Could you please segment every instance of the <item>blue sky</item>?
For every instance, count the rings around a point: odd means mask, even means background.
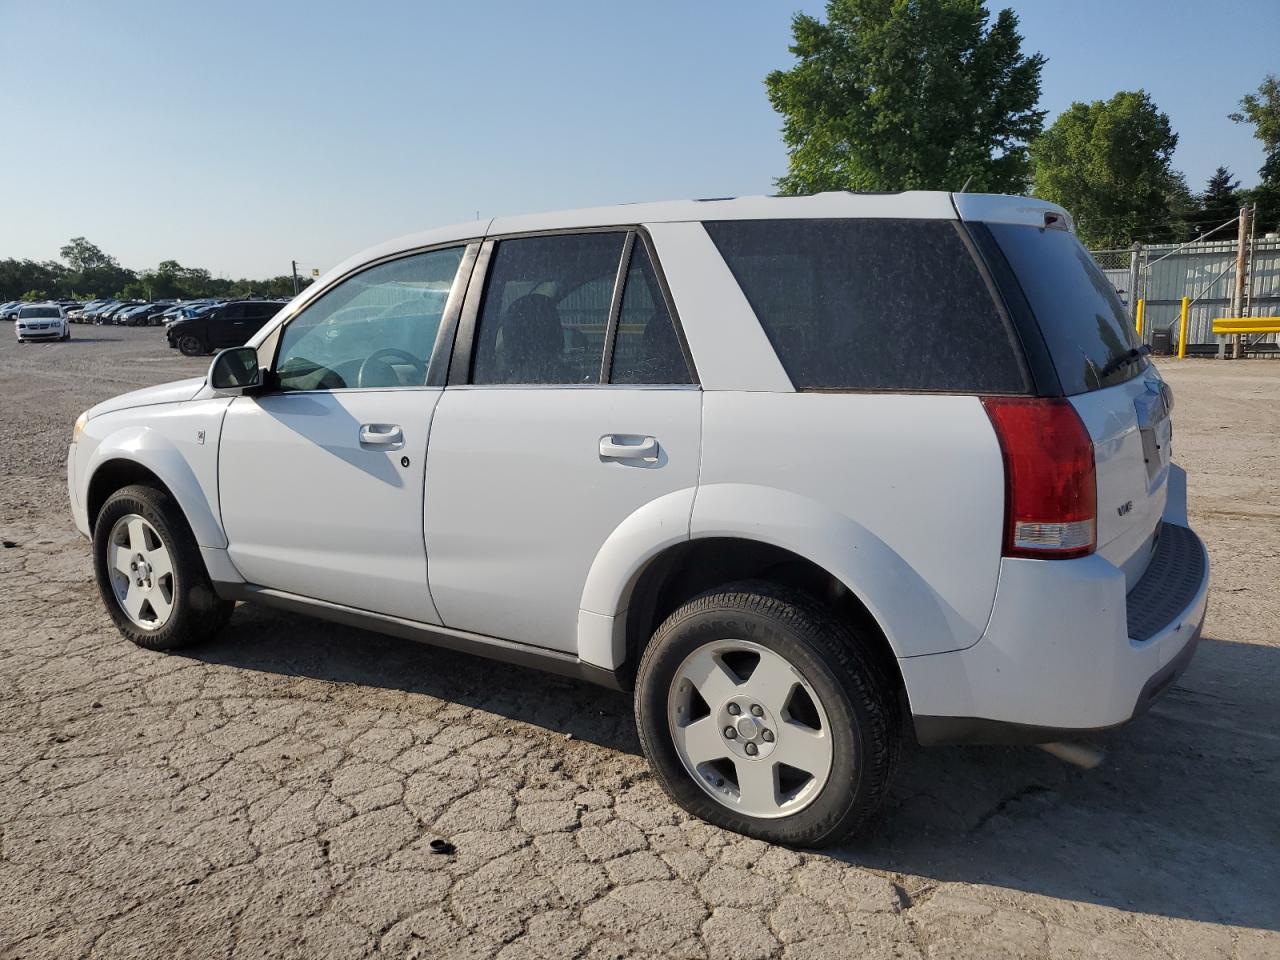
[[[285,273],[294,257],[305,267],[326,268],[358,249],[400,234],[473,217],[614,202],[771,192],[787,161],[761,81],[769,70],[788,65],[789,20],[796,8],[820,14],[825,3],[753,0],[441,3],[437,2],[187,2],[0,0],[0,134],[0,255],[52,259],[68,237],[85,235],[130,267],[147,268],[167,257],[234,277]],[[1275,0],[1124,2],[1092,0],[1014,0],[1028,49],[1046,54],[1042,104],[1053,116],[1073,100],[1106,98],[1119,89],[1146,88],[1182,137],[1175,161],[1196,190],[1220,162],[1250,185],[1263,156],[1256,139],[1225,116],[1269,71],[1280,72],[1280,23]]]

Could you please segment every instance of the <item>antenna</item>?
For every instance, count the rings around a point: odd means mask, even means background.
[[[973,179],[973,175],[969,175],[958,192],[962,193],[966,193]]]

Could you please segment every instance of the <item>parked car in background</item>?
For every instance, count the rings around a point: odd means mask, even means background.
[[[0,320],[14,320],[20,310],[27,302],[19,300],[17,301],[10,301],[0,306]]]
[[[120,314],[117,321],[120,325],[131,326],[142,326],[159,325],[159,321],[154,319],[168,307],[168,303],[146,303],[135,307]]]
[[[95,302],[91,305],[87,305],[80,312],[79,322],[84,323],[96,323],[100,314],[120,301],[111,298],[107,298]]]
[[[284,306],[285,301],[245,300],[234,300],[170,324],[166,327],[166,336],[170,347],[177,349],[187,356],[200,356],[223,348],[242,345]]]
[[[93,299],[67,311],[67,319],[72,323],[78,323],[83,322],[85,313],[106,302],[101,299]]]
[[[139,301],[133,300],[120,302],[116,305],[111,307],[99,314],[95,322],[106,325],[114,325],[118,323],[121,315],[139,305]]]
[[[55,302],[25,304],[19,309],[15,321],[15,331],[18,342],[23,343],[40,340],[60,340],[65,341],[70,339],[70,332],[63,307]]]
[[[633,690],[638,739],[660,783],[683,808],[721,827],[789,845],[830,845],[866,825],[887,793],[901,743],[1039,743],[1109,729],[1137,717],[1173,685],[1196,651],[1209,591],[1208,554],[1186,518],[1186,476],[1171,459],[1171,393],[1141,348],[1121,303],[1059,207],[1032,198],[908,191],[646,204],[493,219],[394,241],[352,258],[287,306],[244,346],[220,353],[206,375],[117,397],[86,411],[74,425],[67,472],[75,526],[91,538],[98,590],[121,634],[146,649],[174,648],[210,637],[228,623],[235,601],[257,602]],[[236,303],[170,326],[203,350],[240,339],[202,332],[251,308],[261,316],[277,305]]]

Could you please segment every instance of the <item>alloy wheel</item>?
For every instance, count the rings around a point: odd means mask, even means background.
[[[125,514],[113,525],[106,547],[110,579],[116,601],[120,608],[135,625],[145,630],[158,630],[167,623],[173,611],[175,582],[172,558],[168,548],[152,524],[138,514]]]
[[[676,751],[687,772],[702,789],[723,806],[752,817],[775,818],[794,815],[816,799],[830,775],[833,762],[832,737],[827,715],[813,687],[789,661],[769,648],[748,640],[726,639],[706,643],[689,655],[676,671],[668,696],[668,721]]]

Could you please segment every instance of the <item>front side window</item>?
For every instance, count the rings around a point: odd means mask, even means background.
[[[957,225],[951,221],[877,219],[709,221],[704,225],[743,291],[794,386],[801,390],[861,390],[1017,394],[1029,390],[1018,345]]]
[[[477,384],[598,384],[610,309],[625,237],[623,232],[518,238],[500,241],[495,249],[478,322],[471,382]]]
[[[625,282],[610,370],[610,382],[616,384],[688,384],[693,383],[677,333],[644,243],[638,239],[634,245]]]
[[[464,252],[463,245],[414,255],[374,266],[338,284],[308,306],[283,329],[275,372],[282,390],[407,387],[424,385],[437,331]]]

